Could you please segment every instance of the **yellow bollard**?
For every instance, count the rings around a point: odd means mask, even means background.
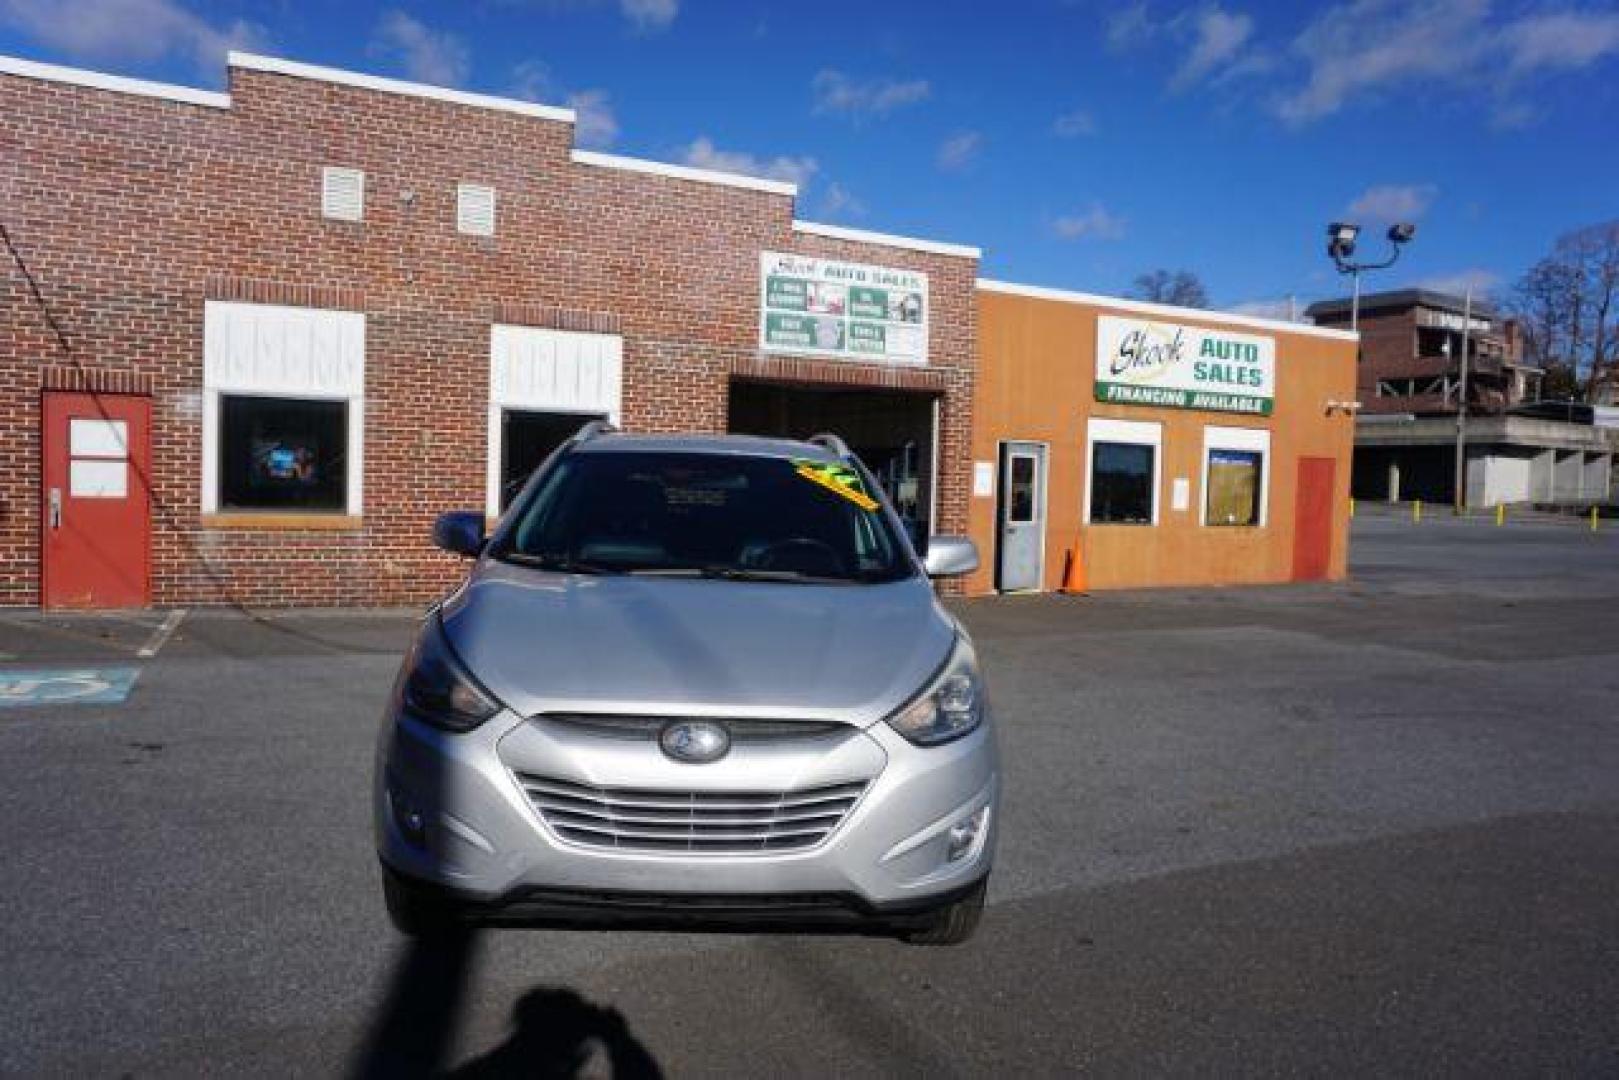
[[[1413,501],[1412,508],[1412,520],[1414,524],[1420,524],[1422,517],[1422,501],[1419,499]]]
[[[1496,507],[1495,520],[1496,525],[1500,526],[1504,525],[1506,516],[1506,503],[1498,503]]]
[[[1355,516],[1356,506],[1356,500],[1353,498],[1349,498],[1349,516],[1352,520]]]
[[[1596,505],[1592,505],[1590,512],[1590,530],[1595,533],[1598,529],[1598,523],[1599,519],[1598,508]]]

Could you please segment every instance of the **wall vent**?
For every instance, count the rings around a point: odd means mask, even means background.
[[[322,215],[327,218],[348,221],[362,221],[364,202],[364,172],[357,169],[334,167],[324,167],[322,175]]]
[[[471,184],[459,184],[457,190],[457,228],[460,233],[478,236],[493,236],[495,231],[495,205],[496,195],[494,189],[487,186]]]

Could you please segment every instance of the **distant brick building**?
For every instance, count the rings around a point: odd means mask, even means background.
[[[1463,331],[1467,329],[1468,374],[1467,385],[1469,412],[1496,413],[1538,396],[1540,369],[1523,363],[1521,336],[1515,323],[1501,317],[1491,305],[1475,300],[1469,310],[1464,298],[1424,289],[1407,289],[1363,296],[1360,301],[1359,322],[1361,353],[1358,369],[1358,392],[1365,413],[1455,414],[1460,398]],[[1306,312],[1318,326],[1349,328],[1351,321],[1351,299],[1345,298],[1314,303]]]
[[[1457,420],[1463,387],[1461,372],[1464,329],[1467,337],[1467,427],[1461,480],[1466,505],[1477,507],[1524,503],[1582,505],[1611,501],[1619,433],[1605,424],[1552,419],[1529,408],[1539,397],[1542,369],[1523,363],[1523,343],[1517,324],[1483,303],[1421,288],[1366,295],[1360,300],[1357,393],[1362,409],[1356,428],[1352,490],[1357,499],[1453,503],[1457,484]],[[1349,327],[1352,301],[1346,298],[1316,303],[1306,310],[1318,325]]]

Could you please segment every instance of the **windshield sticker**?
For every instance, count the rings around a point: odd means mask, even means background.
[[[855,470],[841,465],[804,459],[794,459],[793,464],[798,475],[819,485],[847,499],[864,510],[870,512],[877,510],[879,504],[863,490],[864,486],[859,475]]]

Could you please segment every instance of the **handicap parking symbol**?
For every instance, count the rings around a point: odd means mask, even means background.
[[[140,670],[134,667],[98,668],[0,670],[0,707],[60,704],[116,704],[125,701]]]

